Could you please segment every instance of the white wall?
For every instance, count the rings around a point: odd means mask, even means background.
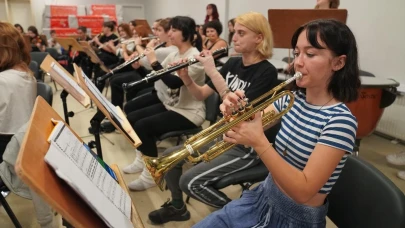
[[[222,22],[226,21],[224,11],[225,13],[225,0],[215,0],[217,1],[209,0],[150,0],[146,0],[144,4],[145,6],[145,12],[146,18],[151,25],[155,19],[166,17],[181,16],[188,16],[194,19],[197,24],[203,24],[205,19],[206,13],[206,6],[211,3],[215,3],[218,9],[221,23]]]
[[[5,1],[0,0],[0,21],[7,21],[6,9],[5,5]]]
[[[364,70],[374,73],[377,77],[392,78],[401,81],[405,83],[405,72],[401,65],[405,63],[405,15],[403,12],[405,9],[405,0],[392,0],[388,1],[374,0],[342,0],[340,8],[348,10],[348,15],[347,25],[351,28],[357,39],[359,51],[360,67]],[[316,0],[291,0],[287,1],[283,0],[253,0],[249,1],[243,0],[227,0],[230,2],[229,13],[230,18],[234,17],[242,13],[250,11],[256,11],[262,13],[267,17],[267,10],[271,8],[274,9],[291,9],[295,8],[310,9],[314,8]],[[287,50],[275,50],[274,58],[281,58],[288,55]]]

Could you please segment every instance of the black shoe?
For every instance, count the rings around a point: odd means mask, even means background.
[[[162,205],[160,209],[150,212],[148,217],[153,223],[158,224],[162,224],[171,221],[185,221],[190,219],[190,214],[186,207],[185,203],[182,208],[178,209],[175,208],[171,203],[172,202],[167,201]]]
[[[106,133],[110,133],[115,131],[115,128],[113,124],[109,121],[104,121],[106,122],[101,123],[100,127],[102,132]]]

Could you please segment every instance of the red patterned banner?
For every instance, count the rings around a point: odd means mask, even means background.
[[[77,15],[77,6],[65,6],[55,5],[51,5],[50,9],[51,13],[51,16],[64,16],[73,15]]]
[[[92,15],[107,15],[113,18],[116,18],[116,6],[114,5],[91,5]]]
[[[66,16],[60,16],[56,17],[51,17],[50,20],[50,27],[53,28],[69,28],[68,17]]]
[[[88,28],[102,28],[104,21],[104,17],[98,16],[77,16],[78,27],[79,26],[84,26]]]

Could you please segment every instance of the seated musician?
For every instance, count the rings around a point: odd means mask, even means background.
[[[294,64],[294,71],[302,73],[303,77],[292,83],[295,88],[293,101],[288,96],[281,97],[265,109],[264,114],[274,110],[277,114],[288,107],[289,102],[293,102],[292,107],[281,119],[282,126],[276,139],[275,147],[264,137],[262,123],[261,112],[257,112],[253,120],[249,122],[243,122],[224,134],[224,140],[232,143],[251,146],[266,166],[269,174],[265,181],[252,190],[244,191],[242,197],[229,203],[222,209],[213,213],[193,227],[325,227],[328,207],[327,197],[343,169],[348,156],[352,153],[356,137],[357,121],[344,102],[350,102],[356,99],[360,85],[357,50],[355,37],[346,25],[334,20],[316,20],[299,27],[294,34],[291,42],[295,57]],[[239,92],[227,97],[221,106],[221,110],[228,114],[232,108],[231,104],[237,105],[239,97],[243,97],[243,92]]]
[[[128,54],[132,54],[133,51],[135,46],[132,42],[124,45],[123,42],[128,41],[132,38],[132,32],[130,29],[129,25],[125,23],[123,23],[118,26],[118,32],[120,36],[120,43],[117,45],[114,44],[113,40],[110,40],[107,45],[111,48],[118,58],[123,59],[124,57],[124,51],[128,56]]]
[[[337,9],[339,7],[340,1],[341,0],[317,0],[317,5],[316,3],[315,9]]]
[[[112,77],[110,81],[111,89],[111,100],[113,104],[119,106],[123,109],[124,96],[124,92],[122,88],[122,84],[134,81],[140,80],[152,69],[146,57],[145,57],[132,64],[133,71],[118,74]],[[170,39],[168,35],[170,28],[170,18],[160,20],[156,29],[156,34],[160,42],[166,42],[165,46],[158,49],[155,52],[156,57],[159,62],[163,62],[163,61],[170,53],[178,51],[177,47],[172,44]],[[129,101],[136,97],[138,92],[146,88],[153,87],[152,83],[146,84],[130,90],[126,94],[127,105],[125,111],[128,113],[134,111],[130,106]],[[145,49],[141,45],[140,37],[136,37],[138,38],[134,38],[134,44],[138,46],[137,49],[138,53],[143,53]],[[158,39],[152,39],[147,45],[147,47],[154,48],[158,43]],[[129,56],[132,58],[136,57],[137,53],[133,54],[135,55]],[[123,44],[123,48],[127,45]],[[129,60],[130,58],[126,59]]]
[[[85,74],[90,77],[92,73],[93,68],[93,64],[90,60],[90,59],[85,52],[81,52],[80,51],[76,52],[71,52],[70,55],[73,60],[74,64],[75,63],[82,68]],[[77,30],[78,38],[77,36],[77,41],[90,41],[91,39],[87,34],[87,28],[84,26],[79,26]],[[73,71],[73,67],[69,67],[69,69],[72,69],[71,72],[73,72]]]
[[[110,81],[111,89],[111,103],[116,106],[123,108],[124,98],[124,91],[121,84],[140,80],[146,76],[152,69],[146,57],[145,57],[129,66],[132,70],[118,73],[111,77]],[[168,35],[170,28],[170,18],[165,18],[167,19],[160,20],[156,29],[156,34],[159,39],[152,39],[147,45],[147,47],[154,48],[160,42],[166,42],[166,46],[158,48],[155,52],[156,57],[159,62],[162,62],[170,53],[178,51],[177,47],[172,44]],[[141,91],[153,87],[153,83],[146,83],[130,90],[125,93],[127,103],[125,104],[124,112],[129,113],[135,110],[132,104],[131,100],[137,96]],[[140,36],[133,39],[137,46],[138,52],[134,53],[125,60],[137,57],[139,52],[143,54],[144,50]],[[115,130],[115,127],[109,121],[105,121],[100,125],[103,132],[110,132]],[[122,48],[127,47],[124,43]]]
[[[242,53],[241,57],[230,58],[218,73],[211,52],[207,50],[202,53],[205,57],[195,56],[203,64],[206,74],[211,81],[202,86],[196,83],[182,70],[178,73],[192,95],[199,100],[204,100],[216,91],[224,99],[236,90],[245,90],[247,98],[251,101],[277,85],[277,69],[266,60],[272,56],[273,40],[271,30],[267,20],[261,13],[251,12],[236,17],[235,32],[233,39],[236,51]],[[164,203],[161,209],[150,212],[149,219],[154,223],[159,224],[171,221],[182,221],[190,219],[190,215],[183,200],[183,192],[192,197],[206,204],[219,209],[232,200],[213,186],[220,178],[234,172],[243,170],[260,164],[260,160],[252,149],[241,146],[236,146],[208,163],[202,162],[192,167],[182,175],[183,161],[168,172],[165,179],[172,196],[172,201]],[[178,146],[164,151],[165,155],[177,150],[183,146]],[[269,131],[268,136],[270,141],[274,140],[275,134]],[[208,145],[198,151],[203,153],[208,149]]]
[[[214,20],[214,21],[207,22],[203,27],[206,38],[205,42],[203,44],[203,49],[205,50],[209,50],[214,51],[219,49],[228,47],[227,41],[223,40],[225,39],[220,38],[220,36],[222,32],[222,24],[218,20]],[[227,52],[220,55],[213,57],[216,59],[228,56],[228,52]],[[218,65],[217,61],[215,61],[217,66]]]
[[[29,50],[23,36],[12,24],[4,22],[0,22],[0,117],[0,182],[5,184],[11,191],[19,196],[33,200],[37,218],[39,225],[44,228],[54,227],[54,224],[52,208],[47,204],[21,181],[14,170],[14,166],[22,139],[23,139],[26,127],[31,115],[37,94],[37,87],[35,78],[28,66],[31,60]]]
[[[27,34],[30,38],[32,48],[32,52],[45,52],[47,45],[46,37],[39,35],[37,28],[34,26],[29,26],[27,30]]]
[[[128,187],[132,190],[143,190],[156,185],[153,179],[144,165],[141,157],[141,153],[148,156],[157,157],[157,153],[156,138],[164,133],[195,128],[201,125],[205,119],[205,103],[194,98],[181,79],[176,74],[166,73],[161,76],[159,80],[154,83],[155,90],[142,96],[142,99],[137,99],[133,101],[134,111],[126,114],[128,119],[142,142],[138,149],[134,163],[124,168],[127,173],[129,169],[133,173],[143,171],[138,179],[128,184]],[[191,17],[178,16],[170,19],[170,24],[171,30],[169,34],[172,44],[176,46],[179,50],[169,54],[161,64],[158,60],[155,53],[152,48],[146,48],[144,52],[154,70],[159,70],[167,67],[180,59],[192,57],[200,53],[198,49],[192,46],[195,32],[195,22]],[[188,74],[197,85],[204,85],[205,76],[202,64],[195,64],[188,67]],[[199,36],[199,45],[200,51],[202,46],[201,38]]]
[[[119,59],[118,58],[115,54],[114,50],[113,50],[107,45],[109,41],[114,41],[114,45],[118,45],[119,41],[118,40],[118,36],[113,33],[114,29],[114,25],[112,21],[108,21],[103,23],[103,34],[101,37],[97,36],[93,37],[94,44],[98,46],[96,50],[100,49],[97,53],[98,56],[105,66],[109,66],[117,64]],[[100,69],[98,69],[95,73],[95,75],[96,79],[105,73],[105,72]],[[101,92],[103,90],[105,83],[106,82],[102,82],[97,85],[98,88]]]

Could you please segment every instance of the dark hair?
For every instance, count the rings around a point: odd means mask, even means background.
[[[50,34],[56,33],[56,31],[54,30],[50,30]]]
[[[213,20],[219,20],[219,16],[218,12],[217,7],[216,5],[211,3],[212,4],[208,4],[207,7],[210,6],[212,9],[212,14]],[[209,20],[209,15],[206,15],[205,22],[203,23],[207,23]]]
[[[182,31],[183,41],[190,41],[200,52],[202,49],[202,39],[198,32],[197,33],[195,29],[196,25],[195,20],[191,18],[186,16],[176,16],[170,20],[170,26],[175,29],[181,30]],[[196,34],[196,40],[194,37]]]
[[[231,44],[233,36],[235,32],[233,31],[234,32],[229,32],[228,37],[228,44]],[[234,27],[235,25],[235,18],[233,18],[229,20],[228,23],[231,23]]]
[[[160,27],[161,26],[164,30],[166,34],[170,29],[170,24],[171,18],[170,17],[163,19],[159,19],[159,21],[156,21]]]
[[[30,51],[29,47],[25,41],[23,36],[12,24],[5,22],[0,22],[0,72],[10,69],[16,66],[20,66],[22,68],[27,72],[31,72],[28,66],[31,60]]]
[[[27,30],[32,32],[33,33],[37,36],[39,35],[38,32],[37,28],[34,26],[29,26],[27,29]]]
[[[318,36],[323,43],[325,43],[326,47],[332,51],[335,56],[347,55],[344,67],[334,73],[330,79],[328,87],[328,92],[332,93],[334,98],[342,102],[348,102],[355,101],[358,96],[358,90],[361,84],[359,75],[358,56],[356,40],[352,32],[346,24],[333,19],[318,19],[320,20],[315,20],[303,25],[297,29],[292,38],[291,44],[293,49],[295,49],[300,34],[305,31],[308,42],[314,47],[318,49],[326,49],[319,44]],[[295,88],[301,90],[305,91],[304,89],[298,88],[295,84]]]
[[[87,33],[87,27],[83,26],[79,26],[78,29],[79,31],[80,29],[83,33]]]
[[[123,28],[122,29],[126,34],[128,37],[126,38],[131,38],[133,34],[133,33],[130,28],[129,25],[130,24],[122,23],[117,27]]]
[[[114,27],[114,23],[112,21],[108,21],[103,23],[103,27],[111,28],[109,29],[112,31],[113,31],[115,26]]]
[[[19,24],[18,23],[13,25],[15,26],[13,27],[17,28],[17,27],[21,29],[22,33],[24,33],[24,31],[23,27]]]
[[[135,27],[137,25],[135,20],[133,20],[128,23]]]
[[[221,34],[223,29],[222,26],[221,22],[217,21],[211,21],[209,22],[208,22],[204,25],[203,30],[204,35],[206,35],[206,30],[207,28],[211,28],[215,29],[219,37]]]

